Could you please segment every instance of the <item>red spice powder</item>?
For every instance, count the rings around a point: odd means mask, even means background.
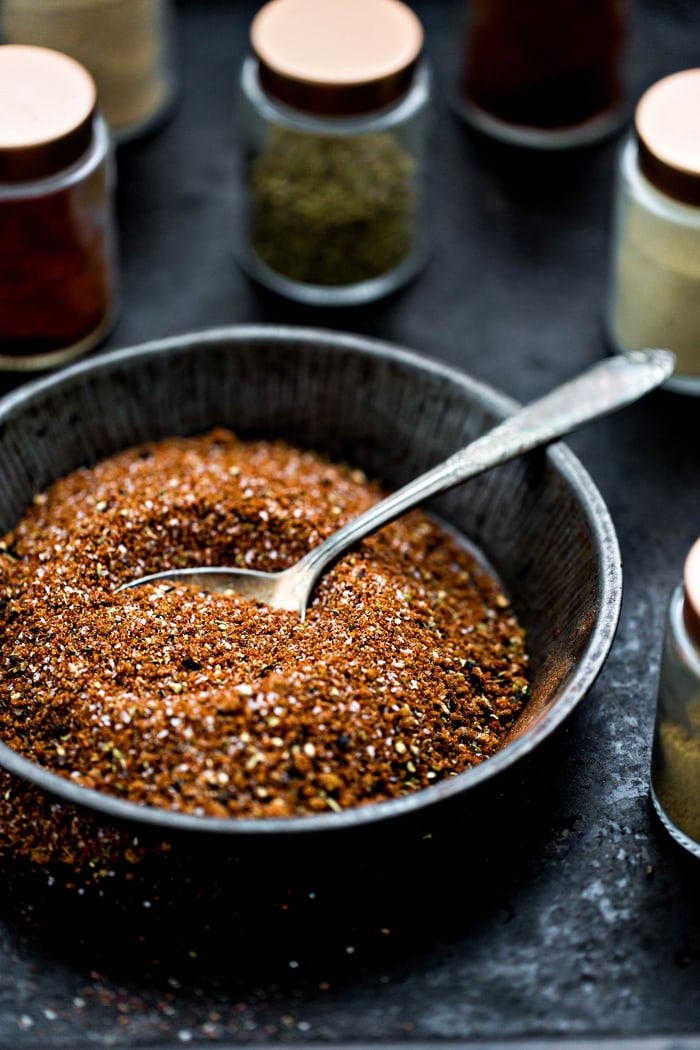
[[[83,350],[97,341],[110,321],[114,306],[112,244],[104,209],[108,191],[106,170],[98,168],[86,182],[40,196],[0,202],[0,353],[11,359],[39,354],[59,354],[83,343]]]
[[[80,784],[147,805],[206,816],[245,818],[306,815],[397,798],[479,763],[499,750],[525,701],[527,660],[523,633],[499,584],[452,536],[423,512],[413,512],[366,540],[321,579],[304,622],[295,614],[181,585],[151,585],[115,594],[116,586],[143,573],[185,565],[232,564],[265,570],[284,568],[384,494],[360,472],[282,443],[240,441],[226,430],[144,445],[67,476],[41,495],[0,546],[0,736],[8,745],[42,765]],[[19,820],[1,809],[0,820]]]

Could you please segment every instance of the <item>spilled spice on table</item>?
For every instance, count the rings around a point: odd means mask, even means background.
[[[265,570],[284,568],[384,494],[358,471],[278,442],[243,442],[221,428],[207,435],[144,445],[67,476],[39,497],[0,549],[0,736],[10,747],[76,783],[146,805],[214,817],[283,817],[320,813],[400,797],[477,764],[499,750],[523,706],[527,689],[524,635],[500,586],[449,534],[425,514],[416,510],[365,541],[321,579],[304,622],[294,613],[178,585],[151,585],[114,594],[117,585],[149,571],[185,565],[234,564]],[[0,807],[3,828],[20,825],[5,792]]]

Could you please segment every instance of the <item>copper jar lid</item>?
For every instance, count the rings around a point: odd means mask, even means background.
[[[67,55],[42,47],[22,45],[1,45],[0,50],[0,182],[30,181],[52,175],[76,162],[88,148],[92,138],[92,125],[96,102],[96,89],[93,79],[84,67]]]
[[[642,172],[655,187],[669,196],[683,203],[700,206],[700,69],[690,69],[673,74],[652,85],[639,100],[635,115],[635,125],[639,148],[639,162]]]
[[[684,574],[684,590],[685,594],[683,610],[684,614],[684,622],[690,638],[695,647],[700,651],[700,539],[698,539],[690,550],[686,560]]]
[[[396,101],[409,89],[423,45],[423,28],[416,15],[399,0],[272,0],[258,12],[251,25],[251,44],[259,63],[260,79],[265,90],[280,101],[308,113],[342,116],[356,115],[379,109]]]

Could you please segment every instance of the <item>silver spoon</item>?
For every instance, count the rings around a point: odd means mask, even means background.
[[[476,475],[534,448],[546,444],[586,423],[627,405],[659,386],[673,373],[675,358],[668,350],[642,350],[603,360],[579,376],[518,411],[447,459],[396,491],[342,527],[287,569],[274,573],[237,568],[217,567],[171,569],[140,577],[121,585],[117,591],[159,581],[184,582],[213,592],[232,592],[274,607],[298,612],[303,619],[312,589],[323,571],[361,540],[412,508]]]

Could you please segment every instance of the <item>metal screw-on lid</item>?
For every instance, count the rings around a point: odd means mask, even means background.
[[[639,148],[639,162],[642,172],[656,188],[681,202],[700,206],[700,69],[690,69],[670,75],[650,87],[639,100],[635,115],[635,125]]]
[[[40,47],[21,45],[1,45],[0,50],[0,181],[13,182],[32,180],[52,175],[77,161],[89,146],[92,135],[92,122],[96,104],[96,89],[92,77],[77,61],[59,52]]]
[[[373,111],[396,101],[408,90],[423,44],[423,29],[416,15],[399,0],[272,0],[258,12],[251,26],[252,48],[259,61],[261,83],[268,92],[282,102],[309,113],[333,115],[351,115]]]
[[[685,626],[694,645],[700,649],[700,539],[698,539],[690,550],[686,560],[684,574],[684,585],[685,597],[683,609]]]

